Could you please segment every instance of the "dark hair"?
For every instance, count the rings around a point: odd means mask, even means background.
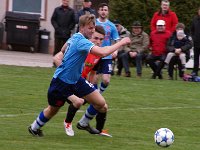
[[[107,6],[109,10],[109,7],[107,3],[100,3],[98,6],[98,11],[101,7],[102,8],[105,6]]]
[[[95,31],[105,36],[105,31],[103,27],[99,25],[96,25],[95,27]]]

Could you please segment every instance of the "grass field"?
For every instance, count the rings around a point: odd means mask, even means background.
[[[83,106],[76,116],[73,124],[75,132],[75,137],[68,137],[65,133],[63,127],[63,122],[67,106],[67,103],[59,112],[43,129],[45,136],[41,138],[37,138],[32,136],[27,132],[27,128],[33,121],[41,110],[47,106],[46,94],[54,69],[52,68],[40,68],[18,67],[0,65],[0,150],[71,150],[133,150],[157,150],[162,149],[154,143],[153,137],[156,130],[162,127],[166,127],[172,130],[175,136],[175,143],[167,149],[174,150],[196,150],[200,149],[199,137],[200,123],[200,97],[199,95],[200,87],[199,83],[184,82],[180,80],[174,81],[166,80],[166,73],[163,80],[158,80],[149,79],[151,70],[144,68],[144,76],[140,79],[133,77],[129,78],[113,76],[110,86],[104,95],[109,105],[108,117],[106,127],[114,137],[110,138],[95,135],[91,135],[84,131],[78,130],[75,126],[87,107]],[[91,124],[94,125],[96,121],[92,121]]]

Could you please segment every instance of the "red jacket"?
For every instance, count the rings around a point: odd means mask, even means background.
[[[164,54],[166,54],[167,51],[166,50],[167,42],[169,39],[171,35],[171,32],[167,30],[163,32],[159,32],[156,30],[155,30],[151,32],[150,35],[150,44],[149,46],[153,55],[156,56],[160,56]]]
[[[178,19],[176,13],[170,10],[169,10],[167,14],[163,15],[159,12],[161,11],[157,12],[155,12],[151,21],[151,31],[157,30],[156,29],[156,24],[157,20],[164,20],[166,24],[166,30],[168,30],[172,32],[173,33],[175,31],[177,23],[178,23]]]

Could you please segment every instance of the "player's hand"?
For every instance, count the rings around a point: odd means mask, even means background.
[[[129,37],[127,37],[123,38],[120,42],[121,42],[123,46],[131,43],[131,41]]]

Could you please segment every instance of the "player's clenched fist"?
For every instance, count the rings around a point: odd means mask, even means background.
[[[129,37],[126,37],[120,40],[122,41],[119,42],[122,42],[122,45],[126,45],[131,43],[131,41]]]

